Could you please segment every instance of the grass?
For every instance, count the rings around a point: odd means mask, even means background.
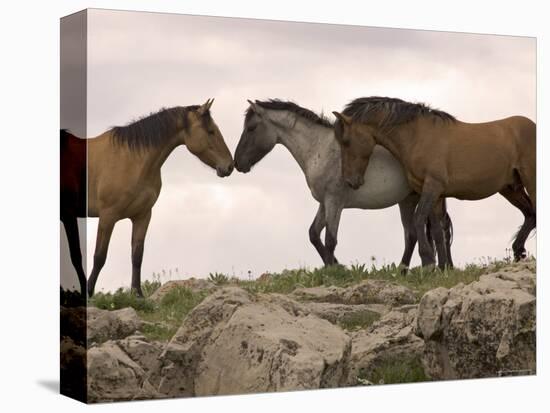
[[[366,264],[355,264],[348,267],[337,265],[312,269],[302,268],[274,273],[260,281],[256,280],[239,280],[220,273],[211,273],[209,279],[218,285],[236,285],[252,293],[278,293],[287,294],[301,287],[333,286],[346,287],[367,280],[385,280],[405,286],[414,290],[419,300],[426,291],[439,287],[449,288],[461,283],[467,284],[479,279],[489,268],[497,270],[509,262],[505,261],[497,261],[488,259],[478,264],[471,264],[462,269],[458,268],[441,271],[437,269],[428,271],[421,268],[414,268],[404,275],[395,264],[378,266],[374,258],[369,268]],[[161,284],[159,280],[146,281],[141,285],[145,298],[140,298],[128,289],[119,289],[113,293],[96,293],[89,301],[89,305],[108,310],[115,310],[127,307],[133,307],[142,319],[147,322],[142,331],[148,338],[156,340],[167,340],[175,333],[188,313],[206,297],[207,292],[194,292],[184,287],[176,287],[170,291],[157,303],[149,298]],[[339,323],[343,329],[352,330],[369,326],[378,318],[377,314],[369,312],[352,315]],[[77,301],[79,295],[62,291],[61,298],[62,303]]]
[[[128,289],[119,289],[113,293],[96,293],[89,301],[89,305],[108,310],[115,310],[128,307],[134,308],[142,320],[146,322],[141,331],[149,340],[169,340],[180,326],[186,315],[206,297],[207,292],[194,292],[187,288],[180,286],[174,288],[164,295],[158,303],[149,298],[152,294],[160,285],[160,283],[146,281],[142,286],[144,294],[144,298],[139,297],[132,291]]]
[[[359,383],[368,384],[388,384],[409,383],[431,381],[430,377],[426,374],[419,357],[408,357],[403,356],[399,357],[393,357],[383,361],[368,374],[361,370],[357,379]]]
[[[338,323],[340,326],[342,328],[349,331],[354,331],[367,328],[371,325],[376,321],[380,319],[380,314],[375,312],[369,311],[365,311],[356,313],[349,315],[344,318]]]
[[[467,284],[478,280],[480,276],[487,272],[488,266],[497,269],[505,265],[507,261],[499,261],[488,260],[479,264],[471,264],[463,268],[448,269],[444,271],[438,269],[432,270],[425,270],[420,267],[411,269],[405,274],[394,264],[377,267],[374,261],[370,268],[363,264],[359,265],[355,264],[348,267],[337,265],[312,269],[303,268],[292,270],[285,270],[280,273],[271,274],[270,278],[262,282],[239,280],[237,284],[248,291],[255,293],[278,293],[287,294],[300,287],[334,286],[345,287],[358,283],[364,280],[384,280],[396,283],[415,290],[419,300],[425,292],[438,287],[450,288],[460,283]]]

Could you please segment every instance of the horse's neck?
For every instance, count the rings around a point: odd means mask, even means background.
[[[156,148],[151,148],[148,154],[145,166],[152,171],[159,171],[166,160],[174,150],[177,147],[181,145],[181,143],[169,141],[167,141],[165,145],[160,146]]]
[[[279,137],[281,144],[286,147],[295,159],[306,176],[312,171],[313,166],[323,162],[328,153],[328,147],[330,146],[333,133],[332,129],[319,125],[312,125],[308,122],[298,121],[295,126],[284,131]]]
[[[376,143],[384,147],[397,159],[403,164],[406,159],[406,154],[409,153],[414,142],[414,134],[416,129],[414,126],[408,125],[397,127],[388,132],[382,133],[376,137]]]
[[[182,144],[172,139],[167,139],[162,145],[156,146],[148,147],[140,151],[131,151],[127,149],[129,156],[133,158],[134,165],[139,165],[139,174],[143,176],[148,176],[160,174],[160,170],[163,165],[175,148]]]

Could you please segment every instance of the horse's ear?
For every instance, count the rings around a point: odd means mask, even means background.
[[[252,100],[247,99],[248,104],[249,103],[251,110],[260,116],[262,116],[263,112],[263,108],[256,103],[251,101]]]
[[[213,97],[212,99],[208,99],[198,110],[198,112],[200,115],[204,115],[209,112],[210,109],[214,101]]]
[[[351,118],[348,116],[338,112],[337,111],[333,111],[334,116],[344,124],[349,125],[351,122]]]

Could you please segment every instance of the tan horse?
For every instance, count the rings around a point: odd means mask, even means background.
[[[516,261],[525,256],[525,242],[529,234],[536,226],[536,124],[527,118],[516,116],[492,122],[472,124],[459,121],[447,113],[432,109],[425,105],[406,102],[399,99],[379,97],[358,98],[348,104],[343,113],[333,112],[338,119],[335,125],[335,135],[342,149],[342,170],[344,178],[350,186],[357,188],[362,185],[364,173],[375,145],[379,144],[389,150],[404,166],[410,186],[421,196],[414,218],[419,238],[419,249],[423,265],[434,265],[433,258],[424,228],[429,215],[439,216],[442,197],[452,197],[463,200],[481,200],[498,192],[523,213],[525,220],[512,245]],[[434,235],[439,254],[445,255],[443,232],[439,227]]]
[[[96,137],[87,140],[88,162],[87,174],[88,190],[86,217],[99,217],[93,267],[88,283],[88,294],[92,296],[100,272],[105,262],[109,243],[115,223],[128,217],[132,222],[132,288],[141,296],[141,267],[146,233],[151,217],[151,210],[161,191],[161,166],[176,147],[184,145],[203,162],[216,170],[219,177],[229,176],[233,169],[232,157],[216,124],[210,115],[210,110],[213,100],[209,100],[201,106],[176,107],[165,109],[123,127],[115,127]],[[71,210],[76,211],[80,208],[71,208],[71,202],[82,203],[78,201],[79,196],[70,196],[72,192],[83,193],[82,188],[63,187],[64,182],[79,182],[78,179],[64,180],[63,175],[71,175],[71,170],[76,165],[62,165],[62,219],[67,229],[67,222],[76,221],[76,216],[83,216],[75,212],[71,218]],[[72,252],[79,244],[71,243],[71,239],[78,239],[78,234],[70,236],[67,230],[72,258],[80,254]],[[72,260],[78,274],[82,272]],[[69,225],[73,232],[76,225]]]

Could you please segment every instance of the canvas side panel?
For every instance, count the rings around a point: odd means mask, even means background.
[[[80,294],[86,280],[86,181],[87,159],[86,128],[87,120],[87,11],[82,11],[60,19],[60,174],[60,299],[60,390],[62,394],[83,402],[87,402],[86,313],[86,294]]]

